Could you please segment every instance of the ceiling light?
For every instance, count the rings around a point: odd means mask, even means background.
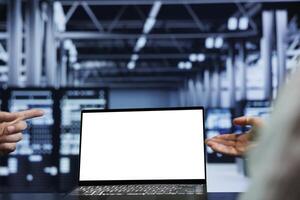
[[[150,12],[149,17],[154,18],[156,18],[161,7],[162,3],[161,1],[155,1],[152,7]]]
[[[201,53],[197,55],[197,61],[199,62],[203,62],[205,59],[205,55]]]
[[[214,44],[214,39],[212,37],[208,37],[207,39],[206,37],[205,44],[206,48],[211,49],[209,48],[213,48]]]
[[[135,53],[136,52],[143,48],[145,45],[147,41],[146,36],[142,35],[144,36],[139,37],[139,40],[138,38],[134,51],[135,49]]]
[[[192,67],[192,63],[190,61],[186,61],[188,62],[185,62],[185,68],[187,69],[191,69]]]
[[[135,68],[135,62],[134,61],[130,61],[127,65],[127,68],[131,70]]]
[[[155,18],[148,18],[145,23],[143,29],[143,33],[146,34],[147,34],[151,31],[155,24],[156,20]]]
[[[178,63],[178,68],[180,69],[184,69],[185,67],[185,63],[181,61],[181,62]]]
[[[131,60],[134,61],[138,60],[139,56],[138,54],[134,54],[131,56]]]
[[[228,21],[228,29],[231,30],[236,30],[238,26],[238,19],[235,17],[230,17]]]
[[[242,30],[247,30],[248,28],[249,21],[248,17],[243,16],[243,18],[242,16],[239,20],[239,29]]]
[[[197,59],[197,55],[195,53],[191,53],[193,54],[190,54],[189,59],[191,62],[195,62]]]
[[[215,45],[214,43],[215,48],[221,48],[223,45],[223,38],[221,37],[217,37],[215,40]]]

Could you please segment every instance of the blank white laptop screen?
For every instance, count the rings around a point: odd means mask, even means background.
[[[148,111],[96,112],[83,112],[82,117],[81,149],[80,164],[80,181],[98,181],[121,180],[170,180],[193,179],[205,179],[205,168],[203,132],[203,110],[199,109],[193,109],[189,110],[170,110]]]

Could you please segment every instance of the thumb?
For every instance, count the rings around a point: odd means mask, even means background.
[[[5,122],[10,122],[16,120],[18,116],[17,115],[16,113],[2,112],[0,112],[0,123]]]
[[[251,117],[244,116],[236,118],[233,121],[234,125],[244,126],[249,125],[259,127],[263,125],[263,121],[262,118],[256,117]]]

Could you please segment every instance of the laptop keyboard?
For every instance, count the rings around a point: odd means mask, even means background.
[[[202,194],[203,192],[203,185],[186,185],[180,184],[176,185],[172,184],[152,184],[150,185],[123,185],[101,186],[83,186],[79,187],[79,195],[159,195],[164,194],[168,195],[187,194]]]

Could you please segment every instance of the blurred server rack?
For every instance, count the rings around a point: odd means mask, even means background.
[[[78,164],[79,159],[80,119],[82,109],[108,109],[108,88],[62,88],[58,89],[46,88],[9,88],[1,90],[1,110],[13,112],[18,111],[35,108],[41,109],[45,111],[45,116],[27,121],[28,127],[23,133],[23,140],[18,143],[16,151],[6,156],[0,158],[0,190],[4,190],[8,187],[14,191],[18,191],[22,192],[29,191],[67,191],[77,184],[78,172],[79,168]]]
[[[88,109],[108,109],[108,89],[104,88],[61,88],[59,91],[59,104],[60,106],[59,111],[60,113],[58,117],[60,122],[59,130],[60,134],[59,162],[60,186],[60,191],[66,191],[70,189],[76,185],[78,181],[79,161],[79,152],[80,130],[81,110]]]
[[[245,116],[254,116],[264,118],[264,119],[268,117],[271,113],[272,109],[272,105],[271,101],[267,100],[250,100],[245,102],[244,113]]]
[[[55,94],[55,90],[51,88],[28,88],[24,89],[18,88],[9,88],[2,91],[2,104],[1,109],[6,111],[13,112],[36,108],[44,110],[45,114],[43,117],[32,120],[27,120],[28,128],[23,133],[23,140],[18,143],[16,150],[7,156],[1,157],[0,170],[1,185],[13,188],[16,191],[57,191],[58,171],[58,142],[59,132],[57,131],[58,125],[55,119],[57,110],[57,106]]]
[[[208,108],[206,111],[205,118],[205,122],[206,126],[205,128],[206,138],[211,138],[215,136],[223,134],[232,133],[233,129],[232,123],[233,115],[233,110],[228,108]],[[227,156],[219,153],[214,152],[210,147],[207,147],[207,161],[210,163],[233,163],[235,159],[231,156]]]

